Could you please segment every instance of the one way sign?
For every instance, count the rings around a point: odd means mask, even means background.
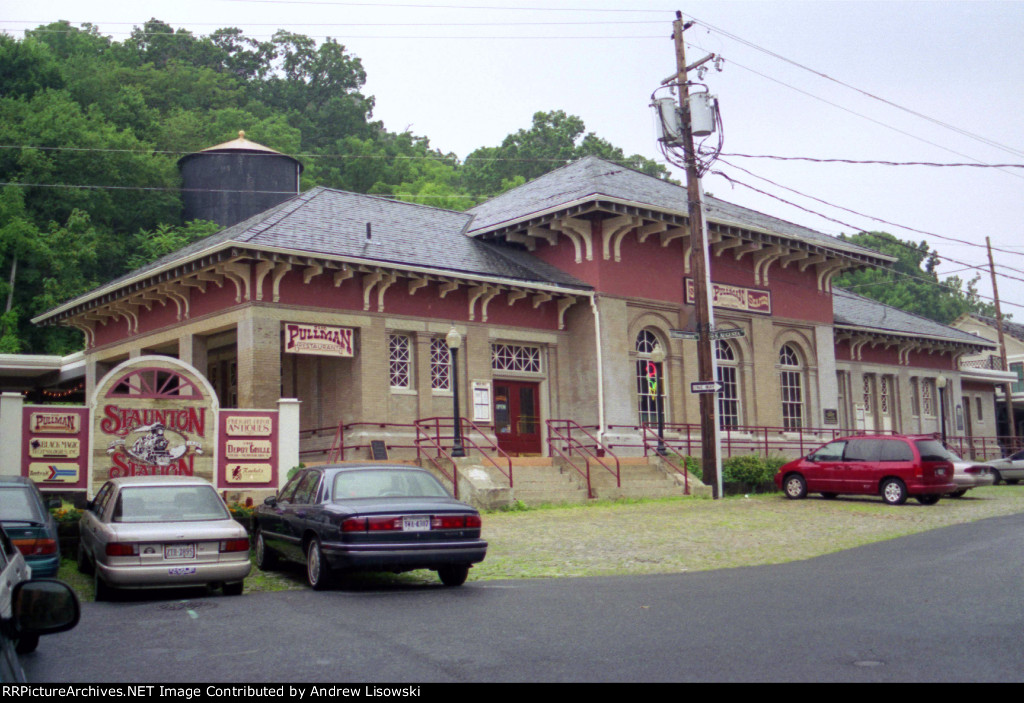
[[[721,389],[721,383],[717,381],[710,381],[708,382],[695,382],[691,383],[691,393],[718,393]]]

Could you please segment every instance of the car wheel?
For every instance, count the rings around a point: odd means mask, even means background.
[[[109,585],[100,577],[98,569],[94,569],[94,579],[95,601],[98,602],[111,600],[113,595],[114,589]]]
[[[17,654],[28,654],[35,651],[39,642],[39,635],[27,635],[19,639],[15,647]]]
[[[266,545],[262,530],[257,530],[255,542],[255,562],[257,567],[261,570],[267,570],[271,569],[275,566],[277,561],[276,556]]]
[[[438,568],[438,574],[443,584],[448,587],[455,587],[463,585],[468,577],[469,569],[469,565],[450,565]]]
[[[966,494],[968,489],[962,489],[956,491],[949,494],[950,497],[955,498],[962,498]]]
[[[307,579],[310,586],[316,590],[323,590],[329,585],[330,579],[330,570],[324,559],[320,543],[318,539],[312,539],[307,548]]]
[[[890,505],[901,505],[905,503],[907,499],[907,491],[903,482],[898,479],[886,479],[881,486],[881,495],[886,503]]]
[[[924,495],[920,495],[916,497],[917,501],[923,505],[929,506],[937,504],[940,500],[941,496],[937,494],[928,494]]]
[[[223,583],[222,588],[223,594],[226,596],[238,596],[242,594],[244,586],[244,582]]]
[[[995,469],[990,469],[993,476],[993,485],[999,485],[1002,480],[999,471]]]
[[[821,495],[823,499],[830,500],[836,499],[838,494],[833,492],[822,492]]]
[[[85,551],[84,547],[80,542],[77,549],[76,562],[77,568],[80,573],[87,575],[92,574],[93,570],[93,565]]]
[[[790,499],[801,499],[806,497],[807,492],[806,481],[800,474],[791,474],[785,478],[783,486],[786,497]]]

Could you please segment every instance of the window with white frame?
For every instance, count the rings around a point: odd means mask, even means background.
[[[521,345],[505,344],[492,344],[492,370],[499,371],[538,373],[542,372],[541,359],[541,351],[539,347]]]
[[[977,419],[979,423],[984,422],[983,411],[983,401],[981,396],[976,396],[975,400],[976,402],[976,413]]]
[[[921,405],[919,383],[919,379],[915,377],[910,379],[911,409],[912,416],[916,417],[920,415],[921,411]]]
[[[785,429],[800,429],[803,425],[802,367],[799,355],[792,345],[786,344],[780,349],[779,362],[781,367],[780,380],[782,403],[783,424]]]
[[[431,340],[430,351],[430,361],[431,389],[436,390],[451,391],[451,352],[444,337],[439,337]]]
[[[637,336],[635,342],[635,349],[637,353],[636,370],[636,383],[639,417],[639,422],[653,425],[657,424],[658,418],[657,398],[660,394],[662,400],[662,405],[664,410],[665,386],[664,370],[662,364],[657,364],[649,358],[655,348],[661,344],[657,336],[651,330],[643,329]],[[661,388],[658,388],[657,379],[660,373],[661,379]]]
[[[731,343],[725,340],[718,340],[716,344],[716,357],[718,364],[718,380],[721,385],[719,393],[719,423],[721,428],[738,427],[741,423],[739,393],[739,380],[738,360],[735,350]]]
[[[389,379],[390,387],[394,389],[412,389],[412,367],[411,344],[409,336],[400,334],[391,334],[389,338]]]

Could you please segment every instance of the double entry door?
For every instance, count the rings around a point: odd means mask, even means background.
[[[499,447],[509,455],[538,455],[542,453],[539,407],[539,383],[514,381],[494,380],[494,414],[495,430]]]

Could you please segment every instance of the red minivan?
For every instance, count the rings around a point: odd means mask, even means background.
[[[816,492],[829,500],[840,494],[880,495],[889,505],[904,504],[910,495],[925,505],[935,505],[942,495],[957,490],[953,478],[953,466],[941,442],[931,435],[914,436],[898,435],[859,435],[836,439],[824,445],[807,456],[785,464],[775,476],[775,484],[791,499],[804,498],[808,492]]]

